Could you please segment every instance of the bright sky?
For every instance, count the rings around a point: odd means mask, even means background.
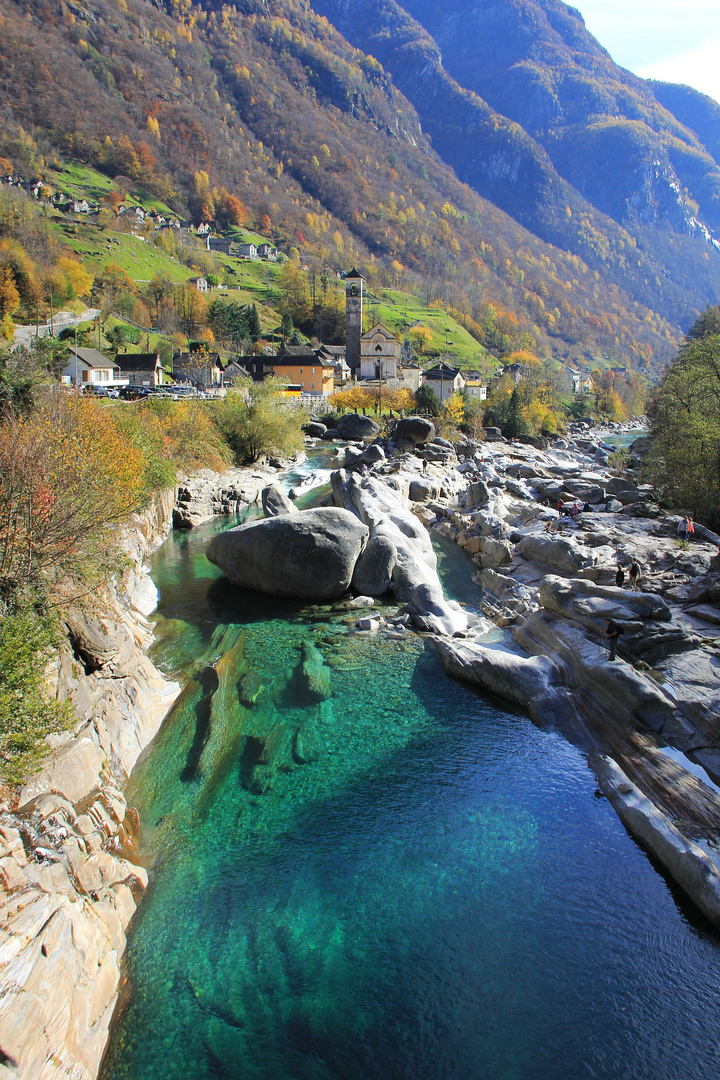
[[[716,0],[567,0],[580,10],[588,29],[608,51],[617,63],[643,77],[687,84],[720,101],[720,3]]]

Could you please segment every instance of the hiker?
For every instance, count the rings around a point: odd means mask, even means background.
[[[687,518],[687,534],[686,538],[689,540],[694,537],[695,531],[694,523],[692,518]]]
[[[688,518],[684,516],[679,523],[677,531],[680,538],[683,542],[687,539],[688,531]]]
[[[612,619],[606,617],[606,640],[609,650],[608,660],[613,661],[616,659],[616,655],[619,638],[622,633],[622,627]]]
[[[637,591],[638,582],[640,574],[640,566],[636,558],[634,556],[629,568],[629,583],[632,590]]]
[[[584,505],[583,506],[583,513],[589,513],[590,511],[590,505],[588,501],[585,501]]]
[[[625,575],[622,567],[618,564],[617,571],[615,577],[615,583],[617,587],[622,588],[624,584],[625,579]]]
[[[570,509],[570,515],[573,517],[577,516],[580,511],[579,503],[573,503]]]
[[[422,471],[424,474],[427,473],[427,460],[423,458]]]

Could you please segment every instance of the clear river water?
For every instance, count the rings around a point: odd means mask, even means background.
[[[131,927],[120,1002],[101,1075],[103,1080],[614,1080],[716,1080],[720,1073],[720,940],[668,885],[599,794],[583,754],[558,735],[540,730],[525,715],[448,679],[433,649],[416,635],[404,640],[348,635],[345,616],[232,588],[205,558],[206,543],[223,522],[172,536],[153,559],[153,576],[161,593],[153,660],[182,679],[185,690],[130,779],[128,797],[143,820],[142,853],[151,869],[151,887]],[[467,559],[456,546],[438,546],[446,592],[474,608],[479,598]],[[330,696],[322,700],[302,676],[303,659],[319,660]]]

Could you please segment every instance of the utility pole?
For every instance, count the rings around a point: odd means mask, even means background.
[[[78,364],[78,355],[77,326],[75,328],[75,381],[76,391],[79,387]]]
[[[53,297],[52,290],[50,290],[50,336],[52,337],[54,336],[53,325]]]

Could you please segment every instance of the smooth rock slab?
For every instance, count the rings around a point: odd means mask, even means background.
[[[214,537],[207,549],[207,558],[221,569],[233,584],[268,594],[321,601],[336,599],[345,593],[349,587],[356,562],[365,545],[369,530],[355,515],[342,508],[327,507],[308,510],[258,521],[223,532]]]

